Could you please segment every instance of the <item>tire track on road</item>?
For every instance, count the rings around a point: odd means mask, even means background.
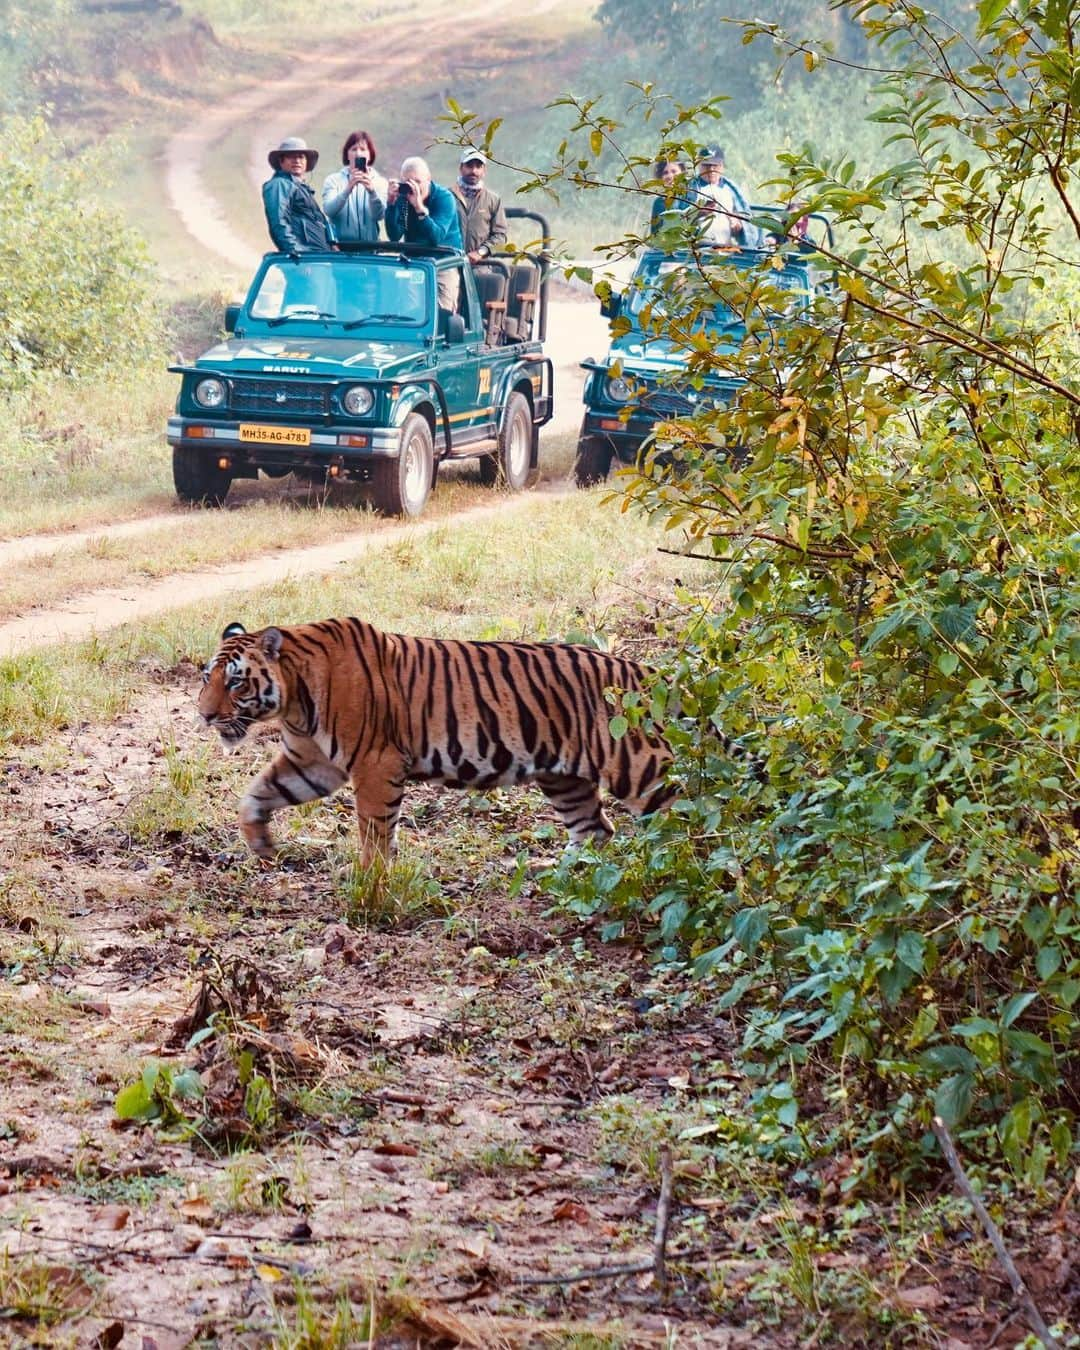
[[[492,534],[497,534],[499,522],[524,510],[534,503],[569,491],[565,487],[555,492],[520,494],[446,518],[402,525],[325,544],[278,552],[241,563],[176,574],[148,583],[137,579],[129,586],[105,588],[74,597],[69,604],[0,624],[0,659],[15,657],[40,647],[89,638],[135,620],[219,597],[230,592],[248,590],[290,578],[332,571],[376,550],[392,547],[406,540],[422,539],[440,530],[490,521]]]

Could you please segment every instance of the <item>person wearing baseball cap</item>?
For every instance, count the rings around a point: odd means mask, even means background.
[[[268,153],[268,162],[275,173],[261,188],[268,229],[275,248],[284,253],[295,254],[330,249],[332,243],[327,221],[311,187],[304,180],[304,175],[314,169],[319,157],[319,152],[307,146],[305,141],[296,137],[288,137]]]
[[[727,246],[738,244],[747,248],[759,247],[758,232],[750,219],[750,209],[745,196],[739,187],[725,175],[725,153],[720,145],[708,145],[701,148],[697,160],[697,175],[690,183],[687,195],[703,242]]]
[[[475,264],[505,246],[509,234],[502,199],[485,185],[487,158],[483,151],[469,145],[461,153],[458,181],[450,188],[457,201],[465,252],[470,261]]]

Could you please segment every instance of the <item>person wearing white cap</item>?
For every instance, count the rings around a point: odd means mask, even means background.
[[[485,185],[487,156],[477,148],[470,146],[463,150],[460,161],[458,181],[450,188],[457,200],[465,252],[470,261],[474,264],[505,246],[509,234],[502,199]]]
[[[304,180],[304,175],[315,167],[320,153],[308,147],[303,139],[291,137],[283,140],[278,147],[268,153],[268,160],[275,174],[262,186],[263,203],[270,237],[278,251],[293,254],[330,249],[332,244],[327,221],[311,187]]]
[[[758,232],[750,219],[750,210],[744,194],[736,184],[725,176],[725,151],[718,145],[702,147],[697,160],[697,176],[690,181],[687,194],[703,242],[727,246],[738,243],[747,248],[759,247]]]

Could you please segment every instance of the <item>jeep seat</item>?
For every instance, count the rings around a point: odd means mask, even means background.
[[[508,277],[502,269],[476,267],[474,273],[487,344],[495,347],[501,341],[507,306]]]
[[[505,342],[523,342],[531,338],[533,310],[539,298],[540,270],[537,265],[530,263],[518,264],[513,267],[503,335]]]

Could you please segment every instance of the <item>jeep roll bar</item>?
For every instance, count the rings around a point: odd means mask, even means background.
[[[549,224],[546,218],[538,212],[520,207],[513,206],[505,208],[505,213],[508,219],[528,219],[540,225],[540,253],[524,252],[523,256],[530,258],[538,264],[540,271],[540,301],[538,325],[538,336],[542,342],[546,337],[548,297],[548,276],[551,265],[551,251],[552,240]]]

